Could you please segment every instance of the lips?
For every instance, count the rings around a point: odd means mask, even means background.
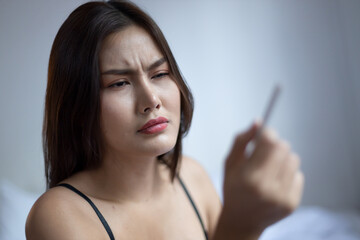
[[[146,124],[139,129],[138,132],[148,134],[152,134],[160,132],[166,128],[168,124],[169,120],[164,117],[157,117],[159,118],[149,120]]]

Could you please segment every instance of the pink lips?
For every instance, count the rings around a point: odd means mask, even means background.
[[[141,127],[138,131],[139,132],[146,134],[154,134],[162,131],[167,127],[168,123],[168,119],[167,119],[164,117],[157,117],[159,118],[149,120],[145,125]]]

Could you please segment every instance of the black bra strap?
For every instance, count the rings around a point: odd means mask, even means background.
[[[66,183],[61,183],[63,184],[59,184],[56,186],[62,186],[67,188],[78,194],[88,202],[96,213],[102,223],[108,234],[111,240],[115,240],[114,236],[108,224],[103,216],[95,205],[87,196],[71,185]],[[192,205],[195,212],[199,220],[203,230],[206,240],[208,240],[208,235],[201,217],[199,212],[192,198],[185,185],[179,176],[177,176],[181,185],[185,192],[189,200]]]
[[[193,207],[201,224],[206,240],[208,240],[208,235],[203,222],[199,212],[192,198],[185,185],[181,179],[179,175],[177,175],[178,178],[185,192]]]
[[[79,195],[87,201],[91,206],[96,213],[106,230],[111,240],[115,240],[114,236],[108,224],[103,216],[95,205],[87,196],[71,185],[66,183],[61,183],[63,184],[59,184],[56,186],[62,186],[67,188],[71,190]]]

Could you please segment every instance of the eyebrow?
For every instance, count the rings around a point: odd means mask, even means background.
[[[130,69],[111,69],[107,71],[106,71],[100,74],[103,75],[124,75],[134,73],[134,71]],[[147,67],[146,71],[148,72],[160,66],[167,61],[165,57],[163,57],[153,63],[148,67]]]

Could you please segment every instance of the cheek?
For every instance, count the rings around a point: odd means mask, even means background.
[[[180,91],[178,87],[175,82],[171,82],[168,87],[166,91],[164,91],[166,94],[166,107],[170,110],[175,114],[179,115],[179,120],[180,118],[181,104]]]
[[[175,138],[174,137],[174,141],[176,141],[177,135],[179,130],[181,118],[181,94],[179,89],[175,82],[173,82],[173,84],[171,88],[167,92],[168,99],[166,108],[170,110],[172,115],[172,120],[175,128],[173,133]]]
[[[130,114],[132,104],[126,99],[122,99],[117,97],[113,94],[104,94],[101,98],[101,120],[100,118],[101,129],[106,140],[113,135],[124,134],[126,135],[126,127],[132,122]]]

